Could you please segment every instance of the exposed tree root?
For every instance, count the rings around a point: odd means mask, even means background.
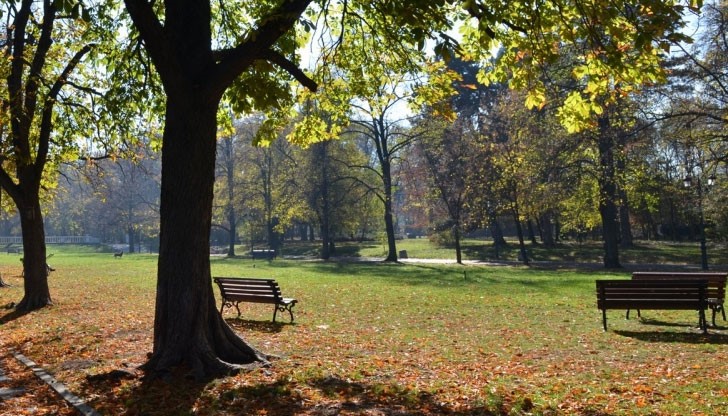
[[[51,306],[53,303],[51,298],[47,296],[32,296],[26,295],[16,306],[16,310],[23,312],[28,312],[43,308],[47,306]]]
[[[248,344],[233,331],[218,313],[210,319],[210,325],[199,333],[195,333],[189,343],[181,342],[177,345],[160,348],[152,354],[149,360],[140,367],[145,373],[145,379],[169,379],[176,368],[187,368],[190,372],[190,376],[199,381],[206,381],[211,379],[224,377],[263,367],[268,367],[270,363],[265,355]],[[185,347],[180,347],[181,344],[190,344]]]

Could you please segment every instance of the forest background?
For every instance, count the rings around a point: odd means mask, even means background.
[[[533,93],[512,90],[506,81],[487,81],[477,75],[488,63],[469,62],[453,57],[447,63],[448,75],[438,80],[431,71],[428,79],[451,84],[454,94],[441,109],[437,104],[417,105],[427,93],[422,87],[429,58],[413,53],[408,58],[425,58],[414,67],[378,72],[374,63],[363,95],[348,97],[345,128],[320,132],[322,138],[305,147],[297,146],[295,123],[305,119],[307,106],[301,107],[271,132],[269,117],[262,113],[239,117],[231,107],[222,110],[218,139],[212,243],[214,251],[236,256],[235,245],[282,250],[286,241],[320,241],[319,258],[336,255],[336,241],[352,240],[387,241],[386,259],[397,260],[396,239],[422,237],[454,249],[453,256],[461,261],[460,236],[476,236],[492,240],[496,259],[507,235],[520,242],[520,261],[529,262],[526,241],[552,246],[564,240],[604,240],[628,249],[636,240],[724,241],[728,235],[725,122],[726,86],[725,3],[710,3],[695,20],[695,44],[671,44],[666,83],[653,84],[624,96],[606,110],[592,128],[576,130],[558,105],[533,102]],[[47,180],[43,188],[44,225],[48,236],[86,236],[129,252],[155,251],[159,244],[159,197],[161,169],[158,129],[148,124],[145,138],[111,152],[89,139],[83,160],[66,160],[57,167],[58,176]],[[543,72],[548,81],[543,92],[555,104],[573,91],[565,71],[578,70],[576,55],[563,57]],[[20,220],[10,198],[4,197],[0,232],[2,236],[20,236]],[[619,267],[619,253],[605,243],[604,264],[609,267]],[[339,74],[348,85],[366,82],[351,68],[341,68]],[[380,55],[377,65],[389,59]]]

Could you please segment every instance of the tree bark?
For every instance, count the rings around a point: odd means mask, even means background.
[[[499,223],[498,222],[497,217],[495,213],[489,213],[490,221],[490,228],[494,246],[496,247],[496,253],[499,247],[504,247],[508,245],[503,235],[503,233]],[[495,257],[498,258],[498,256]]]
[[[532,245],[537,245],[538,243],[534,229],[533,222],[530,218],[527,221],[527,227],[529,238],[531,242]]]
[[[128,12],[161,79],[167,99],[162,149],[162,180],[160,204],[160,244],[153,354],[143,368],[151,375],[163,375],[173,367],[187,365],[197,378],[215,377],[231,373],[246,367],[267,364],[266,358],[236,335],[217,311],[213,294],[209,256],[217,129],[216,115],[222,96],[228,87],[257,61],[274,59],[279,66],[281,60],[273,45],[291,30],[312,0],[286,0],[272,8],[242,39],[237,47],[213,52],[212,23],[213,19],[210,1],[180,0],[157,3],[146,0],[124,0]],[[283,61],[284,69],[314,90],[316,85],[291,63]]]
[[[542,241],[546,246],[551,247],[555,246],[554,229],[553,218],[553,214],[551,210],[550,210],[541,214],[540,223],[540,229],[542,233]]]
[[[134,226],[130,223],[127,228],[127,236],[129,247],[129,253],[131,254],[135,252],[135,233]]]
[[[239,338],[222,318],[216,307],[212,287],[209,256],[215,160],[217,100],[188,91],[169,100],[167,104],[162,160],[164,171],[161,188],[160,225],[160,247],[154,333],[154,349],[151,357],[144,367],[152,376],[163,375],[172,367],[186,364],[198,379],[226,375],[247,367],[267,363],[265,356]]]
[[[618,209],[615,201],[617,188],[616,183],[614,152],[614,142],[608,117],[601,117],[599,120],[599,132],[598,143],[600,167],[601,171],[598,179],[600,192],[599,210],[602,222],[604,249],[604,255],[603,259],[605,268],[621,268],[619,257],[619,236]]]
[[[393,209],[392,192],[392,186],[391,167],[389,161],[379,160],[382,162],[382,174],[384,185],[384,217],[388,251],[385,261],[390,262],[396,262],[398,259],[396,244]]]
[[[223,141],[223,149],[225,160],[227,195],[227,208],[226,213],[228,217],[228,257],[235,257],[235,245],[237,238],[237,215],[235,210],[234,191],[234,178],[235,164],[234,153],[233,138],[232,136]]]
[[[23,239],[23,250],[24,298],[17,304],[16,309],[23,312],[35,310],[52,304],[48,282],[48,270],[46,266],[46,251],[44,227],[38,194],[36,193],[30,195],[22,201],[16,201],[20,216]]]
[[[530,261],[528,255],[525,245],[523,229],[521,222],[519,219],[520,215],[517,206],[512,210],[517,233],[517,237],[519,241],[519,258],[523,263],[525,265],[529,265]]]
[[[455,244],[456,260],[457,264],[462,264],[462,257],[461,234],[461,228],[459,223],[456,223],[452,229]]]

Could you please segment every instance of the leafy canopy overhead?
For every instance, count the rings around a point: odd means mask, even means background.
[[[399,71],[425,71],[425,55],[404,51],[413,50],[425,51],[434,44],[434,53],[447,61],[456,55],[482,64],[480,82],[508,82],[511,87],[528,90],[524,103],[530,108],[542,108],[548,99],[546,68],[557,63],[563,54],[572,54],[570,92],[561,102],[561,122],[571,131],[579,131],[594,126],[594,119],[619,98],[638,91],[643,86],[665,81],[665,72],[660,63],[673,44],[690,40],[681,31],[685,24],[683,14],[699,10],[702,0],[689,0],[684,3],[672,0],[607,1],[603,0],[525,0],[506,2],[495,0],[401,0],[379,1],[352,0],[341,2],[318,1],[300,19],[297,33],[286,35],[281,44],[281,52],[294,57],[293,62],[300,63],[301,45],[307,44],[307,53],[319,55],[317,66],[306,73],[328,95],[337,97],[325,103],[319,94],[316,105],[334,115],[334,122],[343,116],[329,104],[350,102],[341,95],[362,92],[361,84],[370,74],[338,84],[332,67],[347,68],[359,64],[362,70],[377,68],[366,61],[384,53],[409,58],[395,61]],[[283,81],[292,79],[279,66],[264,64],[242,77],[228,96],[238,101],[237,110],[248,110],[261,104],[269,108],[284,109],[293,95]],[[323,138],[339,131],[307,119],[310,128]],[[312,97],[305,93],[299,97],[310,109]]]
[[[680,30],[685,26],[683,16],[689,9],[695,11],[700,7],[700,0],[683,5],[673,0],[608,1],[594,0],[526,0],[498,5],[477,1],[467,1],[462,4],[473,19],[468,19],[460,29],[465,57],[487,63],[479,78],[484,82],[510,81],[511,87],[528,90],[526,105],[531,108],[543,107],[547,98],[545,69],[557,63],[561,55],[569,54],[574,57],[571,73],[575,85],[562,103],[561,122],[571,131],[579,131],[594,125],[594,118],[602,113],[606,107],[643,86],[664,81],[666,75],[660,61],[669,51],[672,44],[690,40]],[[490,60],[492,50],[498,50],[501,54],[495,62]]]

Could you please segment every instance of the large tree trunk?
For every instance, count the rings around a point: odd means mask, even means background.
[[[168,98],[162,160],[163,167],[160,214],[160,243],[153,354],[144,367],[153,376],[163,375],[172,367],[186,364],[197,378],[214,377],[232,373],[248,366],[267,363],[265,357],[235,334],[222,318],[216,307],[212,287],[209,258],[209,246],[214,180],[217,101],[192,91],[179,92]]]
[[[46,266],[46,251],[44,225],[38,195],[34,194],[22,201],[16,201],[20,216],[23,240],[24,297],[15,308],[20,311],[31,311],[52,304],[48,283],[48,270]]]

